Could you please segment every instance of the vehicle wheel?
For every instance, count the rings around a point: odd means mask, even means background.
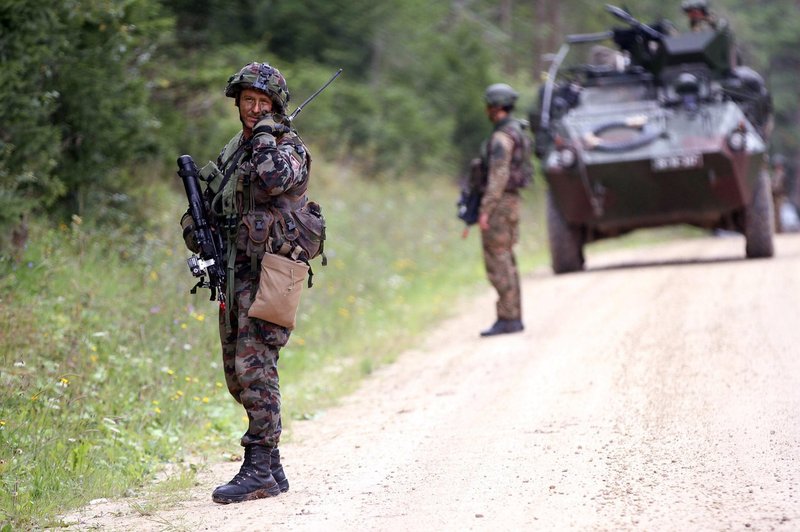
[[[763,172],[758,179],[751,203],[745,211],[745,224],[746,254],[747,258],[761,258],[772,257],[774,253],[773,237],[774,231],[774,209],[768,176]]]
[[[566,221],[555,203],[552,192],[548,189],[546,198],[547,220],[549,245],[553,272],[559,274],[573,272],[582,270],[584,266],[583,239],[579,229],[570,226]]]

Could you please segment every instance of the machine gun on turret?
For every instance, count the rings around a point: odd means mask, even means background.
[[[612,30],[614,42],[620,49],[629,53],[633,64],[641,66],[649,71],[653,71],[662,47],[662,43],[667,36],[664,32],[664,28],[659,26],[655,27],[645,24],[623,9],[606,3],[605,10],[627,24],[627,28],[616,28]]]

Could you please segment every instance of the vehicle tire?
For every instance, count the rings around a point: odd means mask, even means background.
[[[746,209],[745,218],[746,258],[765,258],[774,256],[773,236],[774,232],[774,207],[767,173],[762,173],[758,179],[751,203]]]
[[[556,205],[552,192],[548,189],[546,199],[548,235],[552,269],[555,274],[559,274],[579,271],[584,268],[583,241],[580,230],[569,225]]]

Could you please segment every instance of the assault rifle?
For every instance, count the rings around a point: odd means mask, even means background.
[[[191,290],[192,294],[196,293],[197,288],[209,288],[211,292],[210,300],[218,299],[221,309],[225,309],[225,283],[224,250],[222,236],[214,218],[209,216],[199,183],[199,172],[195,163],[190,155],[182,155],[177,159],[178,169],[178,174],[182,180],[189,204],[189,213],[194,223],[194,235],[199,248],[199,256],[193,254],[187,261],[190,271],[194,277],[199,277],[199,281]]]
[[[457,203],[457,215],[468,227],[477,223],[479,215],[480,205],[486,184],[486,171],[480,158],[476,158],[470,161],[469,173],[465,181],[462,185],[459,199]]]

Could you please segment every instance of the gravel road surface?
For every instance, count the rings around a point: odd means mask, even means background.
[[[97,503],[69,517],[75,529],[130,530],[671,530],[800,530],[800,235],[778,235],[775,259],[745,261],[742,237],[694,239],[632,250],[589,254],[587,272],[560,276],[537,270],[524,278],[524,333],[481,340],[477,333],[492,323],[494,295],[488,290],[430,333],[417,349],[405,353],[393,365],[379,369],[359,390],[316,419],[292,423],[292,442],[281,446],[291,491],[276,498],[225,506],[211,503],[210,492],[237,472],[239,463],[215,463],[199,474],[200,484],[179,501],[144,517],[134,507],[135,499]]]

